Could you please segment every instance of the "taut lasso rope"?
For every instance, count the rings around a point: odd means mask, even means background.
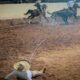
[[[29,62],[31,63],[33,58],[36,53],[36,52],[41,45],[48,39],[46,38],[44,39],[40,42],[32,53],[30,57]]]

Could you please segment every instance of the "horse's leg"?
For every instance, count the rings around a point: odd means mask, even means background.
[[[56,22],[57,19],[57,15],[55,13],[54,18]]]
[[[30,25],[31,21],[31,14],[30,17],[29,15],[27,19],[30,20],[28,22]]]
[[[30,24],[32,20],[35,16],[31,15],[27,18],[29,19],[29,24]]]
[[[39,16],[40,24],[41,22],[41,13]]]
[[[62,17],[62,18],[66,25],[67,23],[68,25],[68,17]]]
[[[47,22],[49,22],[48,18],[47,18],[45,13],[42,13],[42,15],[44,18],[44,20],[45,18]]]
[[[73,15],[73,23],[77,21],[78,17],[77,19],[77,14],[75,12]]]
[[[29,15],[27,19],[30,19],[31,18],[31,14],[30,17]]]
[[[48,18],[44,15],[43,17],[45,18],[47,22],[49,22]]]
[[[31,21],[30,18],[28,23],[31,24]]]
[[[31,24],[31,22],[34,17],[33,18],[31,14],[27,19],[28,19],[28,23]]]
[[[77,13],[75,13],[74,16],[75,19],[79,19],[77,17]]]

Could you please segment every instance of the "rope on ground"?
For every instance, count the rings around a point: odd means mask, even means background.
[[[31,55],[29,61],[31,63],[33,58],[36,53],[36,52],[38,49],[43,43],[44,42],[48,39],[46,38],[42,40],[37,46]]]

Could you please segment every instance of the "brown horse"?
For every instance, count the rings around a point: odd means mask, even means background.
[[[25,15],[30,14],[30,16],[28,16],[28,18],[30,22],[28,23],[32,22],[30,21],[36,17],[39,17],[41,22],[41,16],[42,16],[48,21],[47,17],[46,16],[46,11],[47,5],[43,4],[42,7],[42,12],[40,12],[40,11],[36,9],[32,10],[29,9],[25,14]]]

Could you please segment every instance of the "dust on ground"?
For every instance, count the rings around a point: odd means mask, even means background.
[[[43,68],[43,66],[46,66],[47,70],[46,69],[45,77],[39,77],[33,80],[80,80],[80,23],[80,19],[77,23],[68,25],[50,25],[32,24],[23,23],[26,22],[25,19],[13,19],[11,20],[0,20],[0,78],[3,77],[13,70],[13,64],[17,61],[23,59],[27,59],[29,60],[32,54],[38,45],[42,40],[45,40],[39,47],[36,51],[31,64],[32,64],[32,70],[37,69],[39,70]]]

